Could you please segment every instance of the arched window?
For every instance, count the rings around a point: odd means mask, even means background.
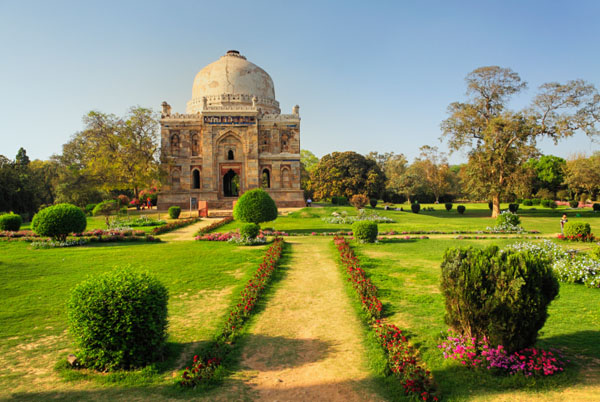
[[[264,188],[270,188],[270,174],[269,170],[265,168],[264,170],[263,168],[261,179],[261,187]]]
[[[194,169],[192,173],[192,188],[195,189],[199,189],[200,187],[200,173],[198,169]]]
[[[228,150],[227,157],[228,160],[234,160],[234,154],[233,150],[229,149],[231,150]]]
[[[178,134],[173,134],[171,137],[170,142],[171,148],[171,152],[174,154],[178,153],[180,143]]]
[[[290,180],[290,173],[289,168],[284,167],[283,169],[282,167],[281,174],[282,188],[287,188],[291,187]]]
[[[192,156],[198,156],[200,153],[200,142],[199,135],[197,134],[193,134],[191,138],[192,152]]]
[[[174,189],[179,188],[180,184],[180,173],[178,169],[174,169],[171,174],[171,178],[172,186]]]

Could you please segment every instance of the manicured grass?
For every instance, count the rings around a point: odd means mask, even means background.
[[[6,392],[40,391],[47,382],[54,389],[60,382],[52,368],[59,359],[76,350],[67,331],[66,303],[71,288],[88,276],[109,270],[116,266],[131,265],[133,269],[147,270],[155,274],[169,289],[169,355],[167,361],[154,367],[129,374],[119,373],[109,376],[91,376],[100,382],[116,382],[122,385],[138,386],[142,384],[156,386],[170,383],[164,372],[179,368],[178,364],[187,364],[190,356],[178,363],[177,359],[183,354],[192,354],[204,342],[209,340],[224,317],[228,306],[237,298],[240,290],[260,263],[265,247],[238,247],[221,243],[181,242],[150,244],[105,244],[73,248],[32,250],[26,242],[1,242],[0,247],[0,293],[3,301],[0,305],[0,353],[2,364],[0,371],[0,398],[7,396]],[[29,383],[42,377],[41,386],[32,387]],[[70,372],[70,377],[77,377],[76,372]],[[42,374],[32,375],[39,370]],[[58,388],[71,388],[64,385]]]
[[[581,380],[581,371],[595,359],[600,359],[600,315],[600,290],[587,288],[582,285],[561,283],[559,296],[551,305],[547,322],[541,333],[537,346],[548,348],[563,348],[571,361],[566,372],[552,377],[537,379],[520,376],[498,377],[484,371],[474,371],[459,366],[456,362],[444,360],[437,346],[442,340],[441,333],[447,329],[444,320],[444,305],[443,298],[439,291],[440,265],[443,253],[446,248],[457,245],[456,241],[431,239],[408,242],[366,245],[353,243],[362,265],[380,291],[379,295],[384,304],[385,315],[411,336],[411,341],[419,347],[423,359],[432,371],[441,388],[444,398],[448,400],[464,400],[476,396],[483,399],[518,390],[535,393],[553,391],[577,385]],[[459,242],[461,246],[471,245],[480,246],[492,243],[500,245],[508,244],[511,240],[483,241],[464,241]]]

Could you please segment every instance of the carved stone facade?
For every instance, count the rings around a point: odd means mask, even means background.
[[[194,80],[192,99],[188,102],[186,114],[171,113],[171,107],[163,101],[161,118],[162,160],[167,176],[158,197],[158,207],[163,210],[175,204],[187,210],[194,201],[207,201],[209,209],[231,209],[234,201],[247,190],[259,187],[264,188],[280,207],[304,206],[303,192],[300,187],[300,127],[299,106],[294,106],[292,114],[280,114],[279,104],[275,98],[273,82],[268,74],[235,51],[229,51],[225,56],[201,70]]]

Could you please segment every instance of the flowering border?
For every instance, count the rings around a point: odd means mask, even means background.
[[[211,379],[221,364],[224,358],[232,349],[227,346],[233,343],[252,314],[258,301],[270,282],[277,267],[283,251],[283,239],[277,238],[267,250],[262,262],[252,277],[241,292],[240,300],[230,311],[228,319],[224,326],[216,337],[216,341],[209,347],[206,354],[211,355],[205,359],[195,355],[192,365],[183,371],[179,384],[186,387],[193,387]]]
[[[387,323],[385,319],[381,319],[382,302],[377,298],[377,287],[370,281],[350,245],[343,236],[336,236],[333,240],[340,256],[340,261],[361,302],[363,308],[366,312],[367,317],[365,324],[374,331],[378,340],[386,355],[387,364],[391,371],[401,382],[406,394],[414,396],[424,401],[438,401],[438,391],[430,371],[426,370],[418,360],[418,351],[412,346],[399,328],[394,325]]]
[[[180,228],[188,226],[201,220],[201,216],[182,220],[175,222],[168,223],[164,225],[156,227],[152,229],[152,234],[157,235],[163,234]]]
[[[73,233],[67,237],[65,242],[70,246],[83,245],[88,243],[105,242],[133,242],[137,241],[160,242],[160,239],[149,234],[142,230],[134,230],[130,229],[124,230],[118,230],[114,229],[108,230],[97,229],[80,233]],[[59,243],[55,242],[49,237],[42,237],[30,231],[21,231],[19,232],[13,232],[15,236],[0,236],[0,241],[15,242],[25,242],[36,243],[36,248],[62,247]]]
[[[199,236],[205,234],[206,234],[224,225],[233,221],[234,220],[233,216],[230,216],[223,219],[213,223],[198,230],[195,234],[195,236]]]

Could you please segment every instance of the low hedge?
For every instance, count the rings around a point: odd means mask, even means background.
[[[378,230],[378,226],[376,222],[366,221],[357,221],[352,224],[352,230],[355,238],[362,242],[369,243],[373,243],[377,238]]]
[[[0,231],[12,231],[14,232],[19,231],[22,224],[22,219],[20,215],[12,213],[4,214],[0,215]]]

